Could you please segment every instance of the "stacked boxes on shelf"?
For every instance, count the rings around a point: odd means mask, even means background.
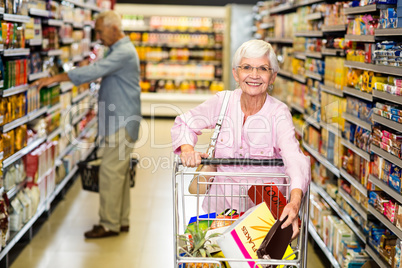
[[[385,6],[360,1],[342,2],[331,4],[302,2],[275,6],[274,2],[256,4],[255,10],[269,8],[270,20],[291,17],[297,22],[304,21],[294,27],[295,31],[290,37],[283,28],[274,26],[274,30],[261,29],[261,23],[255,23],[257,32],[267,41],[271,43],[280,59],[280,67],[273,94],[287,103],[292,110],[296,128],[303,134],[302,145],[311,156],[316,159],[312,172],[314,184],[312,190],[317,192],[323,198],[350,229],[357,243],[382,267],[399,267],[400,251],[401,244],[395,217],[398,204],[402,203],[400,170],[402,166],[400,139],[402,134],[401,113],[402,93],[400,62],[400,41],[392,35],[401,36],[402,32],[394,29],[397,23],[395,12],[400,16],[401,0],[396,8],[385,4],[397,4],[389,1],[380,2]],[[321,232],[322,224],[314,221],[320,217],[311,219],[327,248],[336,258],[329,258],[333,266],[344,265],[344,260],[340,259],[334,248],[333,242],[326,232]],[[386,205],[382,207],[381,213],[377,214],[369,204],[369,196],[372,203],[379,202]],[[305,82],[300,75],[304,76],[307,88],[303,94],[297,94],[299,86],[294,87],[293,84]],[[323,222],[334,222],[333,216],[326,216],[326,206],[322,213]],[[273,37],[286,37],[293,38],[292,42]],[[300,102],[304,102],[303,109],[299,109]],[[319,71],[321,66],[325,69],[324,73]]]

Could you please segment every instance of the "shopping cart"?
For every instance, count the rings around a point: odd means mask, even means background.
[[[294,253],[293,259],[286,255],[282,260],[276,259],[247,259],[240,256],[237,258],[215,257],[197,257],[189,256],[183,249],[183,236],[189,225],[189,221],[195,220],[197,224],[203,221],[214,221],[215,224],[228,225],[227,223],[236,221],[237,217],[230,216],[220,217],[211,212],[215,209],[213,205],[209,205],[212,199],[224,198],[229,201],[235,203],[238,210],[245,211],[250,208],[248,189],[253,186],[260,187],[267,186],[267,178],[279,188],[286,199],[289,200],[290,178],[284,174],[276,173],[255,173],[223,172],[196,172],[194,169],[182,167],[179,157],[174,160],[173,175],[174,213],[174,267],[184,268],[191,267],[225,268],[227,263],[233,266],[243,263],[244,267],[258,268],[265,267],[279,267],[283,265],[287,267],[307,267],[307,248],[309,204],[309,189],[304,196],[299,213],[300,220],[300,232],[298,237],[291,244]],[[259,165],[276,167],[280,166],[284,167],[281,159],[266,159],[262,160],[248,159],[202,159],[202,164],[207,165],[235,165],[239,166],[248,165]],[[225,188],[225,193],[210,191],[205,194],[200,194],[199,189],[206,186],[210,187],[215,184]],[[189,182],[193,177],[197,179],[198,187],[197,194],[190,194],[187,189]],[[201,203],[206,197],[208,200],[203,211]],[[279,211],[279,207],[273,207],[273,201],[268,209]],[[203,177],[212,178],[210,179],[199,179]],[[255,199],[263,197],[254,196]],[[254,199],[251,206],[254,206]],[[220,179],[214,180],[215,177]]]

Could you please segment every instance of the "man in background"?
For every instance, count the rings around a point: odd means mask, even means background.
[[[130,154],[134,143],[138,138],[138,132],[141,118],[140,95],[140,88],[139,84],[140,76],[139,58],[135,48],[128,37],[127,38],[122,30],[121,16],[113,11],[107,11],[99,14],[95,24],[95,30],[98,38],[109,50],[107,56],[91,65],[77,68],[65,73],[38,80],[34,84],[40,89],[56,82],[69,81],[76,85],[82,84],[102,78],[98,102],[99,136],[105,136],[105,146],[99,173],[99,184],[100,206],[99,212],[100,220],[99,224],[93,226],[93,229],[85,233],[85,238],[100,238],[118,235],[121,232],[129,232],[130,196],[129,171]]]

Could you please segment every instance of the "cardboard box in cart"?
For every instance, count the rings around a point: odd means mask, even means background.
[[[258,259],[257,251],[267,234],[276,221],[265,202],[262,203],[250,209],[222,233],[222,236],[217,239],[217,242],[226,258],[247,259]],[[229,262],[231,268],[254,268],[255,263],[253,260],[248,262]],[[293,251],[289,245],[284,255],[285,257],[293,253]],[[288,260],[295,259],[294,254]]]

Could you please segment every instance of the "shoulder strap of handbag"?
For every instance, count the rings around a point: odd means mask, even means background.
[[[225,91],[224,99],[222,104],[220,112],[214,131],[213,135],[211,136],[210,143],[207,153],[208,153],[208,157],[209,159],[214,157],[216,143],[218,138],[219,134],[222,124],[227,108],[229,100],[230,95],[231,97],[231,92],[229,91]]]

